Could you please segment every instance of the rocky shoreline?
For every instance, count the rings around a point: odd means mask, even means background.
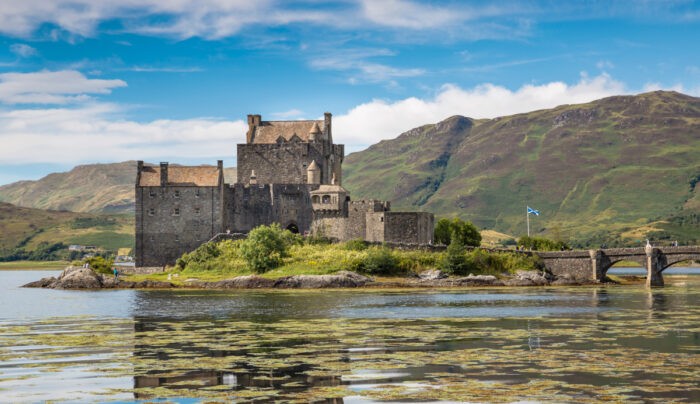
[[[58,277],[48,277],[22,286],[24,287],[61,289],[160,289],[183,288],[206,289],[311,289],[334,288],[405,288],[511,286],[583,285],[596,283],[566,278],[558,278],[549,273],[537,271],[520,271],[503,280],[491,275],[472,275],[461,277],[450,277],[438,270],[429,270],[399,282],[381,282],[355,272],[343,271],[330,275],[304,275],[286,276],[274,279],[253,275],[249,275],[213,282],[200,281],[195,279],[185,281],[185,285],[164,281],[144,280],[136,282],[115,278],[109,275],[101,275],[88,268],[68,266]]]

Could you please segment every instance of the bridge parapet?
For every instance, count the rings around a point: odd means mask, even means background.
[[[625,260],[636,262],[647,269],[647,286],[660,286],[664,284],[662,275],[662,271],[675,263],[691,260],[700,260],[700,246],[680,246],[678,247],[653,247],[649,249],[640,247],[632,248],[623,248],[542,252],[535,252],[543,261],[546,268],[556,276],[563,276],[581,280],[589,280],[600,281],[604,279],[609,268],[617,262]]]

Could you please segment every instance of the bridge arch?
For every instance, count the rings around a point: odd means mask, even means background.
[[[646,257],[632,256],[624,256],[611,258],[606,256],[606,257],[601,264],[601,275],[605,276],[610,268],[615,264],[622,261],[631,261],[639,264],[641,268],[646,270]]]

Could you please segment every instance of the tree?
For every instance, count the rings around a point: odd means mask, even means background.
[[[246,262],[249,268],[261,273],[279,266],[283,258],[288,257],[288,243],[286,242],[284,232],[276,222],[269,226],[262,225],[251,230],[246,240],[240,246],[241,256]]]
[[[434,232],[434,243],[447,245],[451,244],[453,235],[458,238],[459,238],[462,244],[468,246],[480,246],[482,238],[479,232],[473,224],[457,218],[452,219],[442,218],[436,224]]]
[[[445,272],[457,275],[465,275],[468,269],[468,264],[465,247],[461,239],[456,232],[452,232],[451,242],[450,242],[442,259],[439,263],[439,268]]]
[[[562,241],[556,241],[545,238],[539,238],[527,236],[522,236],[518,241],[518,245],[522,246],[527,249],[530,249],[538,251],[556,251],[564,249],[566,250],[570,248],[568,244]]]

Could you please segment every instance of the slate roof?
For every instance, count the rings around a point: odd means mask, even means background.
[[[168,168],[168,185],[179,186],[218,186],[219,182],[219,171],[217,166],[174,166],[170,165]],[[160,166],[144,166],[141,174],[139,186],[160,186]]]
[[[317,121],[311,120],[309,121],[262,121],[260,125],[255,128],[253,139],[253,143],[277,143],[280,136],[289,142],[295,134],[301,142],[309,142],[309,136],[312,131],[319,133],[324,124],[324,121]]]

